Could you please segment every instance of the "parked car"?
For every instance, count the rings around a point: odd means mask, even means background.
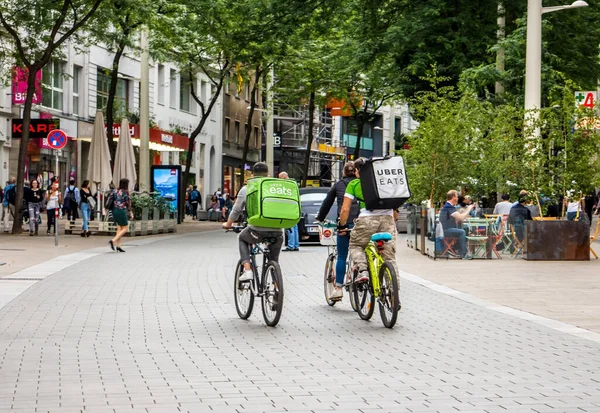
[[[302,217],[298,225],[300,240],[302,242],[319,242],[319,232],[318,225],[315,221],[322,204],[330,188],[326,187],[311,187],[309,188],[300,188],[300,198],[302,210]],[[336,221],[337,217],[337,202],[334,202],[327,217],[328,220]]]
[[[405,207],[401,207],[399,210],[398,219],[396,220],[396,224],[397,232],[400,233],[407,233],[408,219],[408,211]]]

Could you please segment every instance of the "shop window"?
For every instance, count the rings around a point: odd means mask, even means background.
[[[80,90],[82,79],[82,68],[78,66],[74,66],[73,69],[73,80],[72,78],[73,84],[73,115],[79,115],[80,111]]]
[[[177,101],[177,75],[176,70],[172,69],[170,71],[170,107],[174,109],[176,109]]]
[[[159,64],[158,67],[158,77],[157,81],[158,89],[157,87],[158,93],[157,100],[158,104],[163,105],[164,105],[165,96],[165,69],[164,65]]]
[[[100,110],[105,109],[107,104],[111,80],[110,71],[99,67],[97,71],[97,109]],[[118,78],[116,91],[113,108],[114,107],[114,114],[123,116],[129,108],[128,91],[129,86],[127,79]]]
[[[59,110],[63,110],[63,86],[64,64],[57,60],[52,60],[42,69],[42,89],[43,87],[42,102],[43,106]]]
[[[239,143],[240,141],[240,123],[239,121],[235,121],[234,132],[234,141],[235,143]]]

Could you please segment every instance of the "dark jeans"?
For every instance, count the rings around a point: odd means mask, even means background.
[[[336,274],[336,286],[342,286],[344,282],[345,273],[350,241],[350,233],[346,233],[346,235],[337,235],[337,251]],[[349,225],[349,229],[353,227],[353,225]]]
[[[76,205],[74,208],[64,208],[64,211],[63,211],[67,216],[67,218],[69,221],[73,221],[77,219],[78,217],[78,209]]]
[[[56,229],[55,213],[55,209],[47,209],[47,220],[48,230],[49,232],[52,226],[54,232]]]
[[[261,242],[266,238],[272,238],[277,239],[275,243],[269,246],[270,256],[270,260],[278,262],[278,260],[283,242],[284,241],[283,232],[275,229],[271,231],[260,231],[247,227],[239,234],[239,245],[240,257],[243,263],[250,262],[250,249],[252,246]]]
[[[444,229],[444,238],[457,238],[457,242],[458,246],[456,252],[462,257],[464,257],[467,251],[466,244],[466,235],[464,229],[452,228]]]
[[[191,204],[192,213],[193,219],[196,219],[197,217],[197,212],[199,204],[197,201],[192,201]]]

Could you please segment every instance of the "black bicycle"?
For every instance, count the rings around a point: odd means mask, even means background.
[[[277,325],[282,314],[284,295],[283,280],[280,266],[277,262],[270,259],[269,246],[276,242],[276,238],[266,238],[260,243],[252,246],[250,253],[251,265],[254,276],[252,280],[248,281],[240,281],[239,279],[244,270],[241,260],[238,261],[235,272],[234,283],[234,292],[236,309],[238,314],[241,319],[248,319],[252,313],[255,297],[261,297],[263,317],[268,326],[273,327]],[[263,254],[263,264],[259,275],[259,268],[256,264],[256,255]],[[246,226],[235,226],[231,229],[238,234]]]

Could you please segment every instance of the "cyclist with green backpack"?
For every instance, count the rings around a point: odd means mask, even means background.
[[[278,179],[268,177],[269,172],[266,163],[258,162],[253,167],[253,178],[249,179],[248,184],[239,190],[236,201],[226,223],[222,224],[224,229],[231,229],[235,221],[243,215],[245,208],[248,219],[248,226],[239,234],[239,249],[244,271],[238,281],[251,281],[254,276],[251,266],[250,253],[252,245],[256,245],[266,239],[275,239],[269,248],[270,254],[270,259],[277,262],[279,257],[284,238],[283,233],[283,228],[290,228],[297,224],[300,219],[300,207],[299,192],[297,184],[294,180]]]

